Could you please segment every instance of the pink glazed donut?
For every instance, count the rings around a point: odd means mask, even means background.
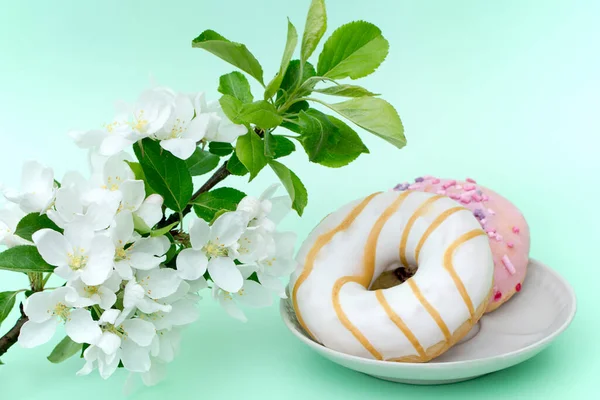
[[[488,235],[495,265],[493,294],[485,312],[491,312],[510,299],[513,295],[521,290],[526,275],[526,271],[529,260],[530,240],[530,233],[528,225],[520,210],[508,200],[489,189],[477,184],[475,180],[468,178],[464,181],[437,178],[430,176],[415,178],[414,184],[406,182],[397,185],[393,190],[400,191],[411,190],[441,194],[449,197],[472,211]]]

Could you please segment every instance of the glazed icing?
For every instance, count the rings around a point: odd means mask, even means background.
[[[291,297],[298,320],[308,334],[325,346],[344,353],[377,360],[424,362],[442,353],[459,340],[481,316],[488,303],[493,281],[493,262],[486,234],[471,212],[445,196],[413,191],[401,193],[392,191],[373,195],[355,201],[330,214],[309,235],[299,250],[297,258],[299,266],[290,281]],[[405,283],[388,289],[368,290],[379,275],[403,265],[418,266],[417,272]]]
[[[494,276],[494,292],[490,300],[487,312],[493,311],[516,293],[520,291],[526,275],[526,271],[529,260],[530,240],[529,227],[523,215],[517,207],[504,197],[469,178],[463,181],[426,176],[417,178],[411,183],[407,182],[397,185],[393,190],[400,191],[411,190],[434,193],[451,197],[460,206],[470,209],[488,235],[495,265]]]

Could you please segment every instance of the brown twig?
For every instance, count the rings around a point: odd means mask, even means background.
[[[4,336],[0,337],[0,356],[4,355],[17,341],[22,327],[28,320],[27,316],[24,313],[23,306],[21,302],[20,309],[21,315],[14,326],[7,332]]]

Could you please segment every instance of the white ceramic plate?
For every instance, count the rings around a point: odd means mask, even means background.
[[[570,285],[552,269],[537,261],[531,259],[528,269],[528,273],[522,291],[494,312],[485,315],[466,337],[443,355],[427,363],[398,363],[366,359],[341,353],[327,348],[309,338],[299,324],[289,299],[281,301],[280,310],[285,324],[295,336],[322,356],[340,365],[382,379],[404,383],[429,385],[451,383],[471,379],[516,365],[534,356],[544,349],[568,327],[575,315],[576,309],[576,297]]]

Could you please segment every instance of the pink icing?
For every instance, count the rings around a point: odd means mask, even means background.
[[[494,276],[494,292],[490,301],[490,305],[505,301],[516,292],[521,291],[521,284],[525,278],[527,265],[529,261],[530,239],[529,228],[524,217],[517,207],[508,200],[489,189],[477,184],[475,180],[468,178],[464,181],[444,179],[426,176],[414,190],[443,194],[458,202],[473,212],[483,228],[488,234],[495,265]]]

